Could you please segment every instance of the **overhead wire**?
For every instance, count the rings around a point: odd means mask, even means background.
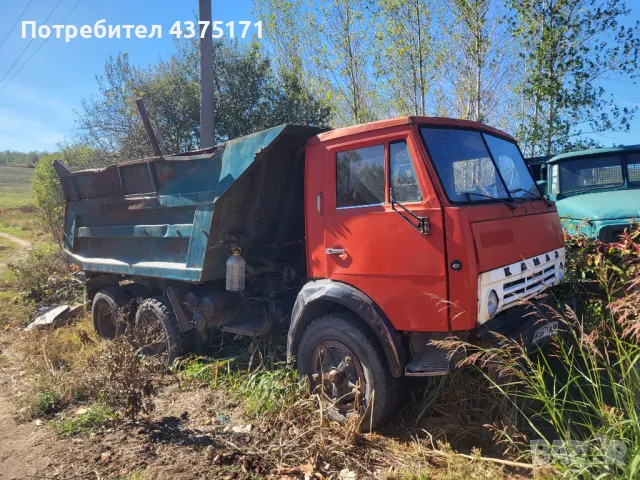
[[[16,77],[29,62],[33,57],[46,43],[50,37],[47,37],[34,51],[27,59],[22,65],[9,79],[1,88],[0,86],[0,92],[2,92],[7,85]],[[62,19],[60,22],[62,24],[82,1],[83,0],[78,0],[69,11]]]
[[[18,23],[32,2],[34,0],[29,0],[27,4],[21,13],[18,17],[13,25],[9,30],[4,38],[0,44],[0,48],[3,48],[2,47],[8,38],[10,34],[15,28]]]
[[[19,61],[27,50],[35,38],[32,37],[18,57],[5,73],[3,77],[0,80],[0,85],[9,74],[13,68]],[[53,14],[62,2],[62,0],[58,0],[58,1],[52,10],[45,19],[42,23],[45,24]],[[5,87],[2,87],[1,91]]]

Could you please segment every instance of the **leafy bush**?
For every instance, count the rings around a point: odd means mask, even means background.
[[[10,269],[14,272],[18,290],[28,299],[36,303],[44,302],[48,305],[69,301],[77,301],[83,297],[83,284],[70,277],[70,270],[59,249],[51,245],[45,245],[31,251],[28,255],[9,265]]]
[[[54,390],[44,390],[37,395],[30,407],[30,414],[34,417],[40,417],[52,414],[60,410],[64,405],[62,394]]]

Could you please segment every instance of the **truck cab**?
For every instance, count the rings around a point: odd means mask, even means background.
[[[555,202],[565,231],[573,235],[577,234],[607,242],[613,241],[640,217],[640,145],[634,145],[574,152],[554,156],[546,162],[546,183],[545,187],[548,191],[548,198]]]
[[[173,156],[160,156],[89,171],[71,172],[59,162],[55,163],[66,198],[64,250],[66,258],[87,272],[87,293],[97,334],[109,340],[120,332],[114,320],[123,309],[130,312],[130,328],[158,324],[160,340],[146,354],[164,354],[169,362],[186,352],[186,347],[220,329],[234,335],[258,335],[287,328],[287,352],[325,404],[329,415],[340,422],[352,415],[369,415],[366,426],[381,425],[397,409],[402,377],[445,375],[452,365],[448,353],[431,342],[453,336],[472,342],[498,342],[494,333],[523,340],[529,349],[536,349],[556,333],[558,325],[527,316],[521,301],[532,299],[563,280],[565,255],[561,225],[555,206],[541,196],[513,137],[480,123],[443,118],[405,117],[327,131],[301,126],[282,126],[229,141],[214,148]]]

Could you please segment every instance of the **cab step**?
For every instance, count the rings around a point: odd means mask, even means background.
[[[437,348],[434,346],[427,345],[426,350],[414,358],[405,368],[405,376],[439,376],[448,374],[451,370],[451,362],[447,357],[449,353],[447,350]]]

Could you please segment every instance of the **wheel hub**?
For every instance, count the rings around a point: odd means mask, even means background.
[[[360,408],[364,402],[363,394],[366,390],[366,383],[362,364],[348,347],[340,342],[332,341],[325,341],[317,346],[312,356],[312,379],[314,389],[320,389],[323,397],[336,408],[344,413]]]

